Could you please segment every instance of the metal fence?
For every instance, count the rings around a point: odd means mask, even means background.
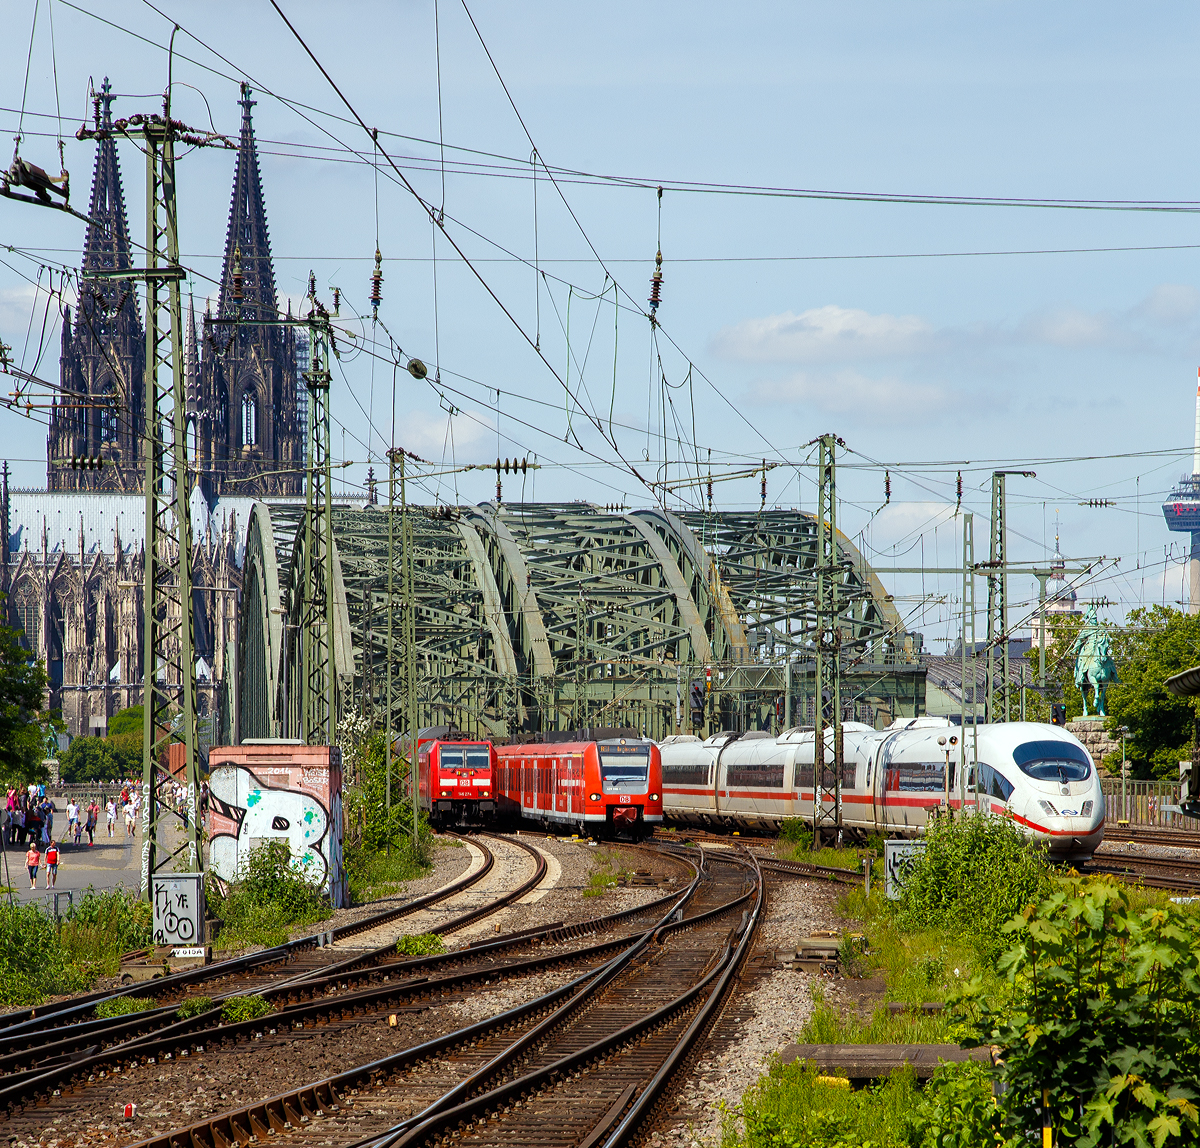
[[[1151,781],[1114,778],[1102,778],[1101,783],[1106,805],[1106,820],[1110,825],[1125,821],[1132,825],[1174,827],[1182,828],[1194,822],[1170,810],[1179,806],[1180,788],[1178,783],[1162,780]]]

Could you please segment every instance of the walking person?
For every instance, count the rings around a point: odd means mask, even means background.
[[[41,854],[38,848],[38,845],[35,839],[31,844],[29,849],[26,854],[25,860],[30,879],[30,890],[36,889],[36,880],[38,869],[41,863]]]
[[[86,810],[86,829],[89,839],[89,847],[94,846],[94,836],[98,821],[100,809],[94,797]]]
[[[47,890],[55,888],[59,862],[59,850],[56,842],[51,841],[45,853]]]
[[[106,804],[106,812],[108,836],[111,839],[114,835],[117,816],[117,807],[115,799],[109,798]]]
[[[68,837],[75,836],[78,840],[79,807],[75,798],[71,797],[68,801],[66,810],[68,822],[67,831]]]

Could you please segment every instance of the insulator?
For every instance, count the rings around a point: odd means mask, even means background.
[[[315,299],[316,288],[315,285],[315,273],[310,270],[308,284],[307,297],[310,299]]]
[[[890,505],[891,490],[890,471],[885,471],[885,503]]]
[[[244,279],[242,269],[240,245],[235,246],[232,275],[232,297],[234,301],[241,302],[244,297]]]
[[[960,470],[957,474],[956,484],[957,498],[956,510],[961,507],[963,489],[963,484],[961,472]]]
[[[707,484],[707,498],[709,509],[711,512],[713,501],[713,481],[710,475]]]
[[[763,461],[763,468],[760,492],[761,503],[764,507],[765,505],[767,494],[767,475],[765,459]]]
[[[375,254],[375,265],[371,277],[370,301],[372,306],[373,312],[377,312],[381,299],[381,285],[383,278],[381,266],[381,253],[377,247]]]
[[[333,305],[334,315],[338,316],[340,308],[340,287],[333,287]]]
[[[656,314],[661,301],[661,292],[663,280],[662,269],[662,253],[660,249],[656,254],[656,267],[651,279],[651,291],[649,300],[652,316]]]
[[[521,461],[521,472],[523,476],[527,474],[527,459],[523,458]]]

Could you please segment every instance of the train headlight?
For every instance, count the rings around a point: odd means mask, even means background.
[[[488,797],[490,795],[490,791],[486,789],[482,791],[484,797]]]
[[[589,795],[589,800],[594,801],[600,801],[602,796],[598,793],[594,793]]]
[[[1081,816],[1086,817],[1091,817],[1094,806],[1093,801],[1089,799],[1082,804],[1081,809]]]
[[[649,796],[649,800],[653,802],[659,800],[659,794],[655,793],[651,793]]]
[[[1049,802],[1045,800],[1039,800],[1039,804],[1043,811],[1052,816],[1058,816],[1058,812],[1054,806]]]
[[[441,792],[441,796],[445,797],[450,795],[450,791],[448,790],[443,789]]]

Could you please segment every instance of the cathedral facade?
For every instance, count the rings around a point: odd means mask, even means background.
[[[48,424],[46,490],[10,490],[6,467],[0,495],[0,588],[7,592],[8,622],[23,628],[25,645],[48,669],[47,708],[61,710],[71,735],[103,733],[113,712],[141,702],[143,642],[142,583],[145,553],[145,329],[133,281],[83,278],[74,312],[62,311],[59,393]],[[242,85],[241,128],[217,306],[207,303],[199,323],[190,303],[184,332],[188,458],[195,480],[186,502],[192,525],[195,634],[200,713],[212,737],[219,736],[221,683],[233,669],[245,528],[254,499],[299,501],[303,499],[306,394],[297,364],[306,365],[306,343],[280,317],[248,86]],[[82,270],[126,270],[140,264],[132,247],[115,138],[102,133],[97,145]],[[100,95],[102,126],[112,128],[112,98],[107,79]]]

